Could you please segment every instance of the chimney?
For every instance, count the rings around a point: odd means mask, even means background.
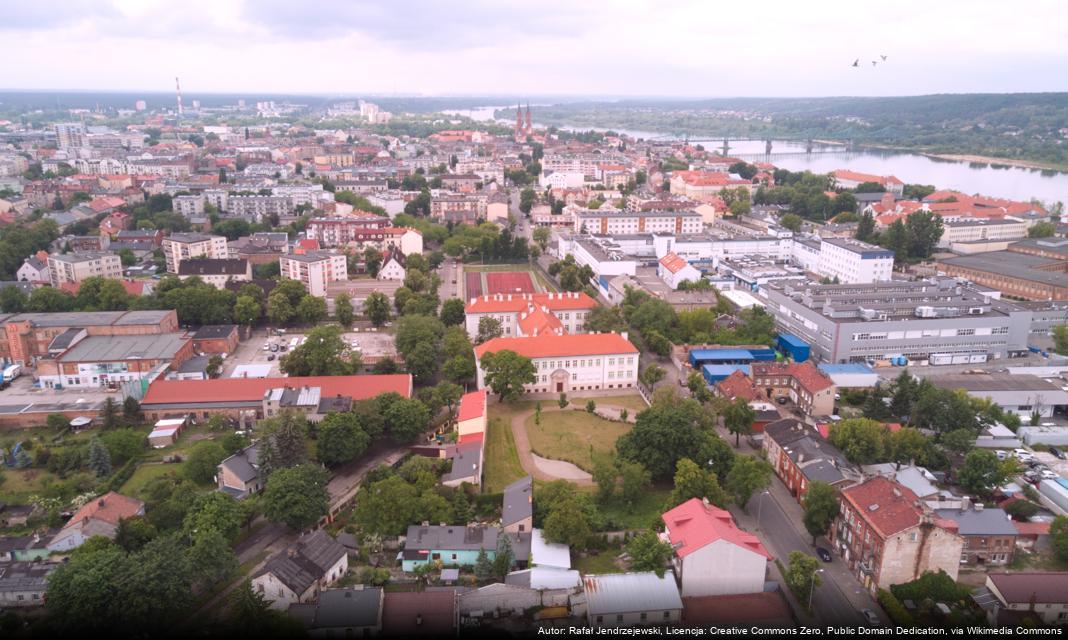
[[[961,506],[960,508],[961,512],[967,512],[971,507],[971,498],[968,496],[964,496],[961,500]]]

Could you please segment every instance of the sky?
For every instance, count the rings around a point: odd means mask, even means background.
[[[1031,0],[1023,5],[989,0],[767,0],[760,2],[721,0],[426,0],[1,0],[0,35],[9,54],[0,89],[171,91],[175,75],[181,77],[183,94],[237,92],[345,94],[661,96],[674,97],[915,95],[934,93],[1066,91],[1068,87],[1068,6],[1061,0]]]

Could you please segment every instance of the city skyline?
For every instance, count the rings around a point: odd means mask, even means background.
[[[195,0],[180,7],[157,1],[46,1],[10,8],[1,32],[20,45],[22,63],[5,74],[5,88],[28,90],[169,91],[177,74],[186,93],[394,94],[436,96],[510,95],[715,97],[742,96],[880,96],[943,93],[1064,91],[1068,80],[1061,71],[1068,62],[1067,30],[1053,1],[1038,1],[1026,12],[1009,12],[991,2],[973,3],[965,15],[953,7],[909,1],[889,9],[834,2],[815,7],[775,2],[755,12],[744,6],[710,6],[692,1],[657,7],[645,2],[620,3],[607,12],[601,6],[559,2],[392,3],[387,9],[373,4],[313,0],[302,3]]]

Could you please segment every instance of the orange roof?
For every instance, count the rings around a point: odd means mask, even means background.
[[[92,500],[79,509],[63,528],[79,526],[86,520],[100,520],[116,526],[120,519],[135,517],[144,506],[142,501],[114,492],[110,492],[105,495]]]
[[[749,184],[747,180],[732,179],[728,173],[720,171],[706,171],[695,170],[691,171],[676,171],[672,175],[678,177],[688,185],[695,186],[726,186],[734,184]]]
[[[740,397],[748,401],[753,401],[756,397],[756,392],[749,377],[742,370],[736,370],[727,377],[717,383],[717,389],[722,396],[732,399]]]
[[[529,303],[546,308],[551,312],[590,309],[597,307],[597,302],[582,292],[564,292],[562,293],[505,294],[489,294],[471,299],[465,309],[466,313],[485,313],[518,312],[528,308]]]
[[[601,333],[597,334],[557,335],[549,334],[532,337],[495,338],[474,348],[476,357],[480,358],[487,353],[508,350],[529,358],[561,357],[574,356],[622,354],[636,354],[639,350],[619,333]]]
[[[895,176],[881,176],[868,174],[847,170],[840,169],[833,172],[834,177],[839,179],[860,182],[874,182],[882,185],[895,184],[905,184]]]
[[[367,399],[383,393],[395,392],[406,398],[411,396],[412,383],[410,374],[378,375],[253,378],[233,378],[209,380],[173,380],[157,379],[150,386],[141,405],[224,402],[244,402],[261,401],[268,390],[286,387],[321,387],[321,397],[341,395],[357,401]]]
[[[755,535],[743,531],[738,528],[729,512],[697,498],[692,498],[682,504],[662,514],[662,519],[667,526],[669,539],[677,555],[682,558],[716,541],[724,540],[770,559],[774,559]]]
[[[485,434],[482,432],[477,432],[475,433],[470,433],[459,436],[457,440],[457,444],[465,444],[473,442],[483,442]]]
[[[688,265],[688,262],[673,252],[668,252],[659,261],[665,268],[673,274],[677,273]]]
[[[118,280],[127,294],[133,296],[139,296],[144,295],[144,290],[146,285],[146,281],[132,280]],[[80,289],[81,282],[73,283],[70,282],[60,283],[60,290],[76,295]]]
[[[466,394],[461,398],[460,403],[457,420],[461,422],[485,415],[487,398],[487,391],[483,390],[478,390]]]
[[[532,336],[561,331],[564,327],[558,318],[541,307],[535,307],[527,313],[520,316],[518,323],[519,327],[524,335]]]

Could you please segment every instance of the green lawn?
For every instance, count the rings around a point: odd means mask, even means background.
[[[4,497],[3,501],[7,501],[16,504],[26,503],[32,495],[41,493],[48,481],[56,482],[60,481],[54,474],[42,469],[30,468],[18,470],[10,469],[3,469],[0,473],[4,479],[0,487],[0,494]]]
[[[663,512],[671,492],[671,486],[653,487],[643,493],[641,498],[633,505],[627,505],[617,502],[612,502],[608,504],[598,504],[598,509],[608,522],[608,526],[610,530],[631,529],[643,529],[648,528],[658,521],[660,516]]]
[[[509,484],[526,475],[520,463],[510,426],[510,420],[491,415],[487,425],[488,432],[485,451],[484,474],[484,492],[489,493],[499,493]]]
[[[622,552],[622,548],[610,548],[600,552],[598,555],[591,555],[585,556],[575,553],[572,558],[572,567],[584,575],[591,574],[617,573],[623,571],[620,567],[616,565],[614,560],[617,555]]]
[[[137,469],[126,483],[121,488],[120,493],[125,495],[134,497],[139,496],[140,493],[150,481],[156,478],[171,474],[180,475],[183,465],[182,463],[170,464],[146,464],[142,463]]]
[[[609,453],[613,450],[617,439],[632,428],[631,423],[615,422],[609,421],[584,411],[565,410],[565,411],[542,412],[540,425],[536,424],[534,416],[528,418],[525,425],[532,449],[537,455],[548,458],[568,461],[587,471],[593,471],[593,452]]]

